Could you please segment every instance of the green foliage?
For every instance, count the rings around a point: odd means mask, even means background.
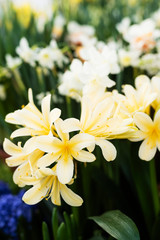
[[[134,222],[128,217],[120,211],[118,210],[113,210],[115,211],[110,211],[105,213],[100,216],[92,217],[89,218],[93,220],[108,233],[116,239],[119,240],[129,240],[127,239],[134,240],[140,240],[140,237],[136,226]]]

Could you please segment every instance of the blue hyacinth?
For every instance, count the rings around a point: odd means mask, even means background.
[[[9,236],[11,236],[11,239],[17,239],[17,230],[18,220],[20,216],[22,216],[27,220],[25,221],[30,222],[32,217],[32,211],[31,207],[23,202],[22,201],[22,196],[24,193],[24,191],[21,191],[18,195],[14,195],[10,193],[9,194],[9,189],[6,184],[2,183],[0,183],[0,231],[1,229],[3,233]],[[2,184],[3,186],[5,188],[2,188]]]

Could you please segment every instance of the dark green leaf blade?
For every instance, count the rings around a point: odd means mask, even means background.
[[[89,218],[93,220],[108,233],[116,239],[119,240],[129,240],[127,239],[134,240],[140,240],[140,238],[138,230],[134,222],[128,217],[120,211],[118,210],[114,210],[105,213],[100,216],[91,217]]]

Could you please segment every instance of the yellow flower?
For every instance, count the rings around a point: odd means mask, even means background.
[[[140,146],[139,151],[139,157],[143,160],[150,161],[155,156],[157,148],[160,150],[160,110],[155,114],[153,122],[152,119],[147,114],[140,112],[136,113],[134,117],[134,121],[137,126],[140,129],[137,131],[136,138],[132,139],[129,140],[134,141],[139,141],[144,140]]]
[[[61,195],[65,202],[70,205],[73,206],[78,206],[82,205],[83,201],[81,197],[76,194],[70,189],[65,185],[59,182],[57,177],[56,174],[56,166],[51,169],[47,168],[43,168],[36,171],[36,177],[27,177],[23,179],[26,185],[33,185],[33,187],[26,192],[23,196],[23,201],[28,204],[32,205],[37,203],[41,201],[42,199],[46,197],[47,198],[51,197],[51,201],[55,204],[57,205],[61,205],[61,201],[60,196]]]
[[[50,110],[50,105],[51,95],[49,95],[43,98],[41,106],[42,112],[42,114],[39,110],[35,105],[33,101],[32,91],[30,88],[28,94],[29,96],[29,102],[23,109],[19,110],[16,111],[7,115],[5,120],[10,123],[24,126],[24,127],[14,131],[11,135],[11,138],[13,138],[21,136],[31,136],[44,135],[48,135],[52,129],[52,125],[54,121],[58,119],[61,113],[61,109],[55,108],[51,111]]]
[[[74,135],[69,141],[69,134],[62,131],[61,125],[63,122],[62,118],[57,120],[55,122],[55,129],[60,139],[55,137],[49,136],[41,136],[34,138],[36,139],[35,143],[36,147],[37,148],[47,153],[47,154],[42,157],[38,162],[38,167],[41,167],[40,168],[49,166],[55,162],[57,161],[56,173],[59,180],[62,184],[64,184],[69,183],[73,176],[74,167],[73,158],[79,161],[84,162],[91,162],[95,160],[95,156],[93,154],[81,149],[88,147],[94,143],[94,138],[88,134],[83,133]]]

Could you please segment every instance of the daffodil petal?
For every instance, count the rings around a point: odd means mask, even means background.
[[[62,184],[66,184],[71,181],[72,177],[73,177],[73,173],[74,167],[73,160],[68,156],[67,156],[68,158],[67,159],[63,159],[63,158],[59,160],[58,159],[57,168],[56,170],[58,179]]]
[[[92,162],[96,160],[95,156],[93,156],[95,155],[91,153],[83,150],[79,151],[77,154],[73,154],[73,157],[77,160],[83,162]]]
[[[116,157],[117,153],[116,149],[112,143],[106,140],[102,139],[98,139],[97,141],[96,139],[96,144],[101,148],[104,158],[108,161],[113,161]]]
[[[156,146],[152,147],[151,146],[149,143],[149,139],[145,139],[141,144],[139,150],[139,155],[140,159],[144,160],[149,161],[153,159],[156,153],[156,148],[157,150]]]
[[[83,199],[79,196],[76,194],[70,189],[66,186],[61,184],[61,190],[60,188],[61,195],[65,202],[70,205],[73,206],[81,206],[83,202]]]

